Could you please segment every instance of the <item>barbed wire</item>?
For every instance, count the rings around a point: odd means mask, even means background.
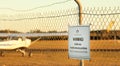
[[[11,8],[0,8],[1,9],[5,9],[13,11],[24,11],[22,12],[26,11],[30,11],[35,10],[41,8],[49,7],[54,5],[59,4],[65,3],[70,1],[72,0],[65,0],[67,1],[57,2],[50,4],[42,6],[35,7],[30,9],[22,10],[18,10]]]
[[[26,20],[30,19],[28,20],[32,19],[36,19],[45,18],[55,18],[68,16],[79,15],[79,13],[75,13],[71,14],[67,14],[54,16],[50,16],[40,17],[35,17],[29,18],[25,18],[13,19],[0,19],[0,21],[17,21]]]
[[[34,19],[47,18],[55,18],[68,16],[78,15],[80,14],[87,15],[96,15],[97,16],[102,15],[100,16],[109,15],[120,15],[120,13],[115,13],[103,14],[98,14],[86,13],[75,13],[71,14],[67,14],[54,16],[47,16],[43,17],[45,16],[37,17],[25,18],[13,19],[0,19],[0,21],[16,21],[23,20],[27,20],[31,19],[29,20]],[[80,16],[78,16],[78,17],[79,17]]]
[[[118,15],[119,14],[120,16],[120,13],[116,13],[106,14],[97,14],[85,13],[75,13],[71,14],[61,15],[55,16],[51,16],[39,17],[26,18],[16,19],[11,20],[13,19],[0,19],[0,20],[5,21],[16,21],[21,20],[32,19],[45,18],[53,18],[62,17],[69,16],[82,14],[87,15],[102,15],[100,16],[105,15]]]
[[[27,17],[27,18],[24,18],[24,14],[22,18],[6,18],[6,19],[3,18],[3,19],[1,18],[0,21],[20,21],[20,20],[31,20],[31,19],[40,19],[40,18],[58,18],[58,17],[73,16],[73,15],[78,15],[79,18],[79,15],[81,14],[82,15],[106,16],[106,15],[120,15],[120,12],[118,12],[119,8],[117,8],[115,10],[114,9],[112,11],[109,11],[109,8],[108,11],[106,11],[107,10],[107,8],[105,10],[102,9],[102,10],[99,9],[99,10],[97,10],[98,8],[97,9],[94,8],[93,10],[92,8],[90,9],[90,8],[87,8],[87,9],[83,10],[83,12],[82,13],[79,13],[79,9],[75,8],[74,9],[64,10],[63,11],[55,11],[55,12],[50,12],[51,13],[51,15],[49,15],[48,14],[46,16],[43,15],[41,16],[41,15],[37,15],[37,17],[36,16],[35,17],[33,17],[34,16],[34,14],[33,15],[30,15],[30,16],[33,16],[31,18],[30,17],[29,18]],[[112,13],[112,11],[114,10],[115,12]],[[66,0],[66,1],[70,1],[70,0]],[[29,16],[29,14],[27,14]],[[58,13],[56,14],[56,13]],[[61,13],[63,13],[61,14]],[[101,11],[102,11],[102,12]],[[46,14],[46,13],[45,13]],[[64,14],[63,14],[64,13]],[[35,14],[36,15],[36,14]],[[25,16],[26,16],[26,15]],[[2,16],[1,17],[2,17]]]
[[[79,14],[90,15],[116,15],[120,14],[120,13],[112,13],[104,14],[100,14],[88,13],[81,13]]]

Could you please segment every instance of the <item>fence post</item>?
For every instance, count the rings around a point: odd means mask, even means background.
[[[75,0],[79,7],[79,25],[82,25],[82,13],[81,15],[82,11],[82,6],[79,0]],[[80,60],[80,66],[84,66],[84,65],[83,61],[85,60]]]
[[[80,66],[84,66],[84,60],[80,60]]]
[[[80,66],[82,66],[82,60],[80,60]]]
[[[79,25],[82,25],[82,13],[81,15],[82,11],[82,6],[80,2],[80,0],[75,0],[79,7]]]

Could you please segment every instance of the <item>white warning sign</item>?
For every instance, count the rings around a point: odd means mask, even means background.
[[[69,58],[73,58],[82,60],[83,59],[88,59],[89,61],[90,57],[90,26],[69,26],[69,43],[68,48]]]

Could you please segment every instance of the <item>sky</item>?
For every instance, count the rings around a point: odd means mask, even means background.
[[[0,29],[3,30],[7,29],[20,31],[21,32],[29,32],[30,30],[34,30],[38,29],[36,30],[47,31],[51,31],[55,30],[60,31],[67,31],[69,22],[72,25],[78,25],[79,20],[77,19],[79,19],[78,14],[79,16],[78,12],[79,14],[79,8],[77,4],[74,0],[0,0]],[[75,19],[72,19],[73,18]]]
[[[68,29],[68,25],[74,26],[79,25],[79,8],[77,3],[73,0],[0,0],[0,30],[8,29],[12,30],[16,30],[22,32],[29,32],[30,30],[34,30],[49,31],[55,30],[60,31],[67,31]],[[119,6],[120,0],[88,0],[77,0],[82,6],[82,8],[91,7],[96,7],[94,8],[103,7],[112,7],[112,8],[120,6],[120,4]]]
[[[119,5],[120,1],[120,0],[78,0],[81,5],[82,9],[81,10],[82,13],[95,14],[100,14],[98,15],[93,15],[95,16],[92,15],[82,14],[82,22],[83,26],[85,24],[87,24],[91,26],[91,30],[103,30],[104,29],[105,31],[111,22],[115,22],[112,28],[110,29],[113,30],[120,30],[120,26],[119,28],[120,24],[120,18],[119,20],[120,16],[120,13],[119,15],[120,11],[120,3]],[[106,14],[106,15],[100,15],[101,14]],[[107,15],[108,14],[110,14],[112,15]]]
[[[89,0],[79,0],[77,1],[81,2],[82,6],[86,7],[90,6],[88,7],[111,7],[120,6],[119,2],[120,4],[120,0],[91,0],[93,1]]]
[[[23,11],[24,11],[24,12],[29,10],[34,11],[41,9],[42,9],[45,8],[43,9],[47,8],[48,11],[50,9],[51,11],[51,8],[54,9],[59,9],[60,7],[65,8],[69,8],[75,6],[76,5],[73,1],[75,0],[0,0],[0,9],[4,11],[6,10],[9,11],[20,11],[18,12]],[[52,7],[48,7],[49,6],[50,6]]]
[[[59,0],[61,1],[55,0],[0,0],[0,4],[1,6],[0,7],[3,8],[9,8],[17,10],[21,10],[30,9],[37,7],[48,5],[53,3],[64,2],[69,0]]]

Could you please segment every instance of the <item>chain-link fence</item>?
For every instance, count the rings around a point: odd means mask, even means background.
[[[44,6],[38,7],[32,9],[24,10],[17,10],[8,8],[4,10],[5,9],[0,9],[1,13],[0,14],[0,39],[3,40],[9,36],[11,34],[13,34],[16,36],[24,36],[26,35],[16,35],[16,33],[23,34],[23,33],[27,35],[26,36],[26,37],[31,39],[34,40],[40,37],[41,37],[40,40],[31,45],[29,49],[28,48],[28,52],[29,50],[33,52],[33,57],[22,57],[17,53],[14,52],[10,53],[9,50],[6,54],[5,52],[6,56],[4,58],[0,58],[1,61],[0,62],[1,65],[16,66],[79,66],[80,64],[79,60],[74,60],[69,58],[68,55],[68,35],[66,34],[68,31],[68,26],[78,26],[79,24],[79,14],[80,16],[81,21],[81,25],[90,25],[91,33],[90,38],[91,38],[90,42],[91,54],[91,60],[89,61],[84,60],[84,65],[87,66],[107,66],[105,65],[114,66],[118,66],[120,65],[119,60],[119,52],[120,40],[119,42],[120,36],[119,37],[120,31],[120,22],[119,24],[120,18],[120,7],[113,7],[115,8],[109,7],[101,7],[95,8],[97,7],[91,8],[93,7],[88,7],[81,9],[80,14],[79,12],[79,8],[75,1],[73,0],[64,0],[66,1],[62,1],[49,4]],[[59,7],[55,9],[54,9],[50,7]],[[8,11],[6,14],[6,10],[9,10],[9,14]],[[3,35],[7,33],[9,34],[9,35]],[[63,6],[64,4],[64,8],[59,6]],[[75,5],[70,5],[73,4]],[[67,7],[69,6],[70,8]],[[7,60],[9,59],[10,61]]]
[[[120,35],[119,37],[120,31],[120,22],[119,24],[120,18],[120,7],[83,7],[83,9],[81,9],[81,13],[80,13],[81,15],[80,16],[82,25],[90,25],[91,33],[90,38],[91,38],[90,42],[91,54],[91,59],[90,61],[86,61],[85,59],[84,64],[86,66],[108,66],[106,65],[113,66],[119,66],[120,64],[117,62],[119,62],[119,58],[117,57],[119,57],[120,47]]]
[[[119,10],[120,8],[118,7],[113,8],[109,7],[110,8],[104,7],[99,7],[97,8],[93,7],[95,8],[89,7],[87,8],[85,8],[83,9],[81,15],[82,13],[82,18],[81,16],[82,20],[82,24],[85,25],[83,24],[88,25],[90,25],[91,31],[91,36],[95,36],[97,36],[93,38],[93,37],[90,38],[93,39],[102,39],[100,40],[109,39],[119,39],[120,38],[119,34],[120,26],[119,28],[120,22],[119,24],[120,18],[119,20],[120,14]]]
[[[2,57],[4,58],[0,57],[0,65],[3,66],[3,65],[6,66],[78,66],[79,64],[79,60],[74,60],[69,58],[68,55],[68,36],[67,34],[68,30],[68,26],[74,26],[79,25],[79,8],[77,4],[74,0],[54,0],[48,0],[49,1],[50,1],[49,4],[41,6],[36,7],[31,9],[25,10],[18,10],[10,8],[0,8],[0,41],[4,41],[7,37],[12,36],[12,37],[27,36],[25,37],[32,39],[30,40],[34,40],[40,37],[40,40],[33,43],[26,51],[26,55],[25,57],[21,57],[20,52],[10,51],[5,50],[4,55],[6,56]],[[33,56],[32,57],[28,57],[28,53],[27,52],[32,52]],[[47,2],[47,0],[46,1],[44,2]]]
[[[60,1],[45,5],[33,8],[34,9],[22,10],[18,10],[7,8],[6,10],[4,9],[0,9],[1,10],[0,17],[0,28],[4,30],[6,29],[19,31],[20,32],[39,32],[37,33],[42,32],[63,32],[68,31],[68,25],[79,25],[79,8],[75,1],[73,0],[62,0],[64,1]],[[6,11],[7,11],[9,12],[6,13]],[[5,12],[3,12],[4,10]],[[22,28],[24,29],[21,29]]]
[[[83,26],[84,25],[90,25],[91,33],[91,37],[90,35],[91,40],[91,44],[95,44],[90,46],[92,47],[91,49],[95,48],[100,49],[104,48],[105,49],[118,49],[119,47],[120,41],[119,43],[120,35],[119,37],[120,31],[120,22],[119,24],[120,18],[119,20],[120,16],[120,11],[119,13],[120,7],[113,7],[115,8],[109,7],[97,7],[99,8],[91,7],[86,7],[88,8],[83,8],[82,11],[81,16],[82,22],[81,20]],[[95,45],[97,46],[94,46]]]

